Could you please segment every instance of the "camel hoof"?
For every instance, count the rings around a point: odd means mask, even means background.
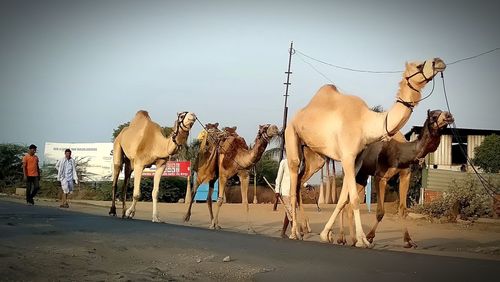
[[[371,243],[364,237],[360,238],[358,238],[356,243],[354,244],[356,248],[357,247],[366,248],[370,249],[374,247],[374,244]]]
[[[306,229],[306,233],[311,233],[312,231],[311,226],[310,228],[309,220],[307,220],[305,221]]]
[[[303,240],[304,236],[304,234],[298,231],[297,230],[297,234],[296,235],[299,240]]]
[[[186,214],[184,218],[184,222],[189,222],[190,218],[190,214]]]
[[[215,230],[219,230],[222,229],[219,225],[212,223],[209,227],[209,229]]]
[[[347,240],[346,240],[344,235],[340,236],[337,240],[337,244],[341,245],[345,245],[347,244]]]
[[[110,216],[116,216],[116,208],[112,207],[111,206],[109,213]]]
[[[116,212],[112,213],[114,212],[109,212],[109,215],[112,216],[116,217]]]
[[[406,248],[416,248],[418,247],[417,244],[410,240],[411,241],[406,241],[403,247]]]
[[[156,223],[160,223],[161,221],[158,216],[153,216],[152,221],[152,222]]]
[[[367,241],[370,241],[368,242],[373,243],[374,237],[375,237],[375,233],[373,231],[369,231],[371,232],[367,234],[366,237]]]
[[[250,226],[247,230],[247,233],[250,234],[257,234],[257,232],[251,227]]]
[[[127,210],[125,216],[126,214],[126,218],[131,219],[134,217],[135,213],[135,211],[129,210]]]
[[[326,230],[328,231],[323,230],[320,234],[320,238],[322,242],[331,243],[335,242],[334,241],[333,238],[333,232],[330,230]]]

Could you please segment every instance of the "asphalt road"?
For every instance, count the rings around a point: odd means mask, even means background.
[[[113,249],[122,249],[121,258],[129,256],[131,245],[144,250],[135,263],[148,261],[148,252],[145,246],[153,244],[155,251],[167,254],[178,255],[184,250],[199,250],[219,257],[230,256],[232,261],[223,265],[228,273],[240,271],[242,266],[249,265],[261,270],[246,276],[241,276],[241,280],[272,281],[333,281],[475,281],[498,281],[500,265],[497,261],[481,260],[364,249],[312,242],[296,241],[223,231],[216,231],[192,227],[153,223],[148,221],[134,220],[124,220],[117,218],[85,214],[51,207],[29,206],[0,199],[0,272],[8,276],[0,276],[0,280],[66,280],[69,276],[70,280],[118,280],[124,276],[114,276],[104,272],[97,276],[93,276],[97,272],[79,265],[77,270],[69,258],[65,262],[67,271],[60,273],[52,271],[31,270],[33,279],[23,274],[26,265],[44,265],[41,256],[29,256],[29,250],[35,250],[69,237],[75,249],[85,240],[79,238],[94,238],[85,243],[87,247],[94,242],[97,248],[113,245]],[[123,262],[109,252],[101,254],[102,265]],[[204,276],[202,272],[199,276],[171,276],[170,280],[203,280],[214,277]],[[240,276],[228,274],[212,280],[233,280]],[[182,269],[181,262],[176,258],[177,268]]]

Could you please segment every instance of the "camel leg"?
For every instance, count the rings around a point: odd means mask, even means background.
[[[119,175],[122,168],[123,162],[123,153],[120,145],[119,144],[119,140],[116,140],[114,144],[113,153],[114,151],[113,158],[113,173],[112,194],[112,204],[109,213],[109,215],[116,216],[116,208],[115,204],[116,200],[116,193],[118,182]]]
[[[333,213],[332,214],[329,220],[320,234],[320,237],[323,242],[326,242],[333,243],[332,228],[336,218],[344,208],[347,203],[348,199],[348,193],[346,188],[346,184],[344,181],[339,197],[338,202]]]
[[[357,242],[357,239],[355,235],[354,228],[354,213],[350,204],[348,203],[344,209],[347,214],[348,225],[351,238],[352,242],[352,246],[355,246]],[[367,181],[367,178],[363,178],[358,184],[358,178],[356,178],[357,184],[356,182],[356,187],[358,195],[359,200],[360,199],[364,197],[364,189],[366,185]],[[369,243],[373,242],[368,239],[367,238],[367,240],[371,242]],[[367,237],[368,238],[368,234]]]
[[[410,236],[405,222],[406,216],[407,203],[406,201],[410,183],[411,173],[410,169],[405,169],[400,172],[400,183],[399,188],[400,200],[398,212],[400,221],[402,226],[403,233],[404,247],[407,248],[417,248],[417,243],[413,242]]]
[[[109,213],[109,215],[116,216],[116,208],[115,204],[116,198],[116,194],[118,178],[121,170],[122,165],[120,164],[114,164],[113,173],[112,193],[112,202],[111,207]]]
[[[192,205],[194,201],[198,187],[202,184],[202,179],[201,179],[198,174],[198,177],[196,177],[196,181],[195,181],[191,198],[188,204],[188,209],[184,217],[184,221],[187,222],[190,220]]]
[[[341,210],[338,216],[339,216],[339,236],[337,240],[337,243],[343,245],[347,244],[347,241],[345,236],[343,223],[344,221],[344,210],[348,208],[346,205],[345,209]]]
[[[250,178],[248,170],[240,170],[238,173],[238,178],[239,176],[241,190],[242,200],[242,204],[244,207],[246,212],[247,226],[247,231],[250,233],[255,233],[255,232],[251,225],[249,211],[248,196],[249,178]]]
[[[218,218],[221,206],[222,206],[223,202],[226,184],[228,177],[224,175],[223,177],[222,174],[219,178],[219,186],[217,204],[216,209],[215,216],[212,221],[210,226],[208,227],[211,229],[221,229],[221,228],[218,224]]]
[[[300,141],[298,136],[294,131],[293,127],[287,127],[285,130],[285,143],[290,176],[290,190],[291,212],[292,216],[291,229],[290,239],[297,239],[301,236],[297,228],[297,216],[296,212],[297,200],[297,193],[298,175],[300,163]]]
[[[121,191],[122,205],[122,218],[125,218],[126,204],[127,194],[126,196],[128,186],[130,179],[132,171],[130,161],[127,161],[126,159],[125,163],[124,176],[124,180]]]
[[[348,203],[345,208],[344,207],[343,213],[347,214],[347,219],[350,237],[351,237],[352,246],[354,246],[357,244],[357,240],[354,225],[354,213],[352,209],[352,206]],[[346,242],[347,244],[347,241],[348,240],[344,239]]]
[[[342,159],[342,164],[344,168],[344,179],[343,186],[341,194],[341,204],[337,205],[332,215],[320,235],[322,240],[332,242],[331,235],[330,235],[334,222],[340,211],[345,205],[347,198],[347,193],[354,212],[355,225],[357,242],[356,246],[360,246],[362,244],[367,247],[373,247],[367,240],[362,228],[361,221],[359,206],[359,199],[356,187],[355,176],[355,167],[354,158],[349,157]]]
[[[209,212],[209,220],[211,223],[214,217],[213,215],[212,202],[212,195],[214,190],[215,182],[217,180],[213,180],[209,181],[209,188],[207,196],[207,204]]]
[[[372,243],[375,236],[375,233],[379,223],[380,223],[383,218],[385,214],[384,201],[385,203],[385,192],[387,184],[387,182],[386,178],[381,178],[377,176],[375,178],[375,190],[376,190],[378,194],[377,199],[377,205],[376,222],[369,233],[367,235],[367,240]]]
[[[308,147],[303,147],[304,164],[304,168],[299,176],[300,180],[300,185],[297,192],[299,196],[299,204],[301,216],[304,220],[305,224],[305,230],[309,233],[312,231],[309,223],[309,219],[304,210],[302,203],[302,196],[300,190],[303,186],[305,182],[324,166],[326,160],[322,156],[313,151]]]
[[[140,198],[141,195],[140,184],[144,165],[136,165],[134,168],[134,183],[133,200],[131,206],[127,209],[125,214],[127,218],[133,218],[135,214],[136,206],[137,202]]]
[[[153,181],[153,192],[152,190],[153,209],[152,222],[161,222],[159,218],[159,213],[157,207],[158,197],[159,187],[161,179],[161,177],[166,167],[166,161],[164,160],[157,160],[156,165],[157,169],[156,169]]]

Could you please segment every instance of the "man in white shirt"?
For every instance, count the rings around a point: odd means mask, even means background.
[[[288,225],[291,221],[291,212],[290,189],[290,178],[288,164],[287,160],[283,159],[280,163],[279,168],[277,175],[276,181],[275,192],[280,194],[283,201],[285,211],[285,215],[282,229],[281,233],[281,237],[286,238],[286,232]]]
[[[57,163],[58,174],[57,178],[61,183],[61,187],[63,191],[61,208],[69,208],[68,199],[68,195],[72,193],[74,185],[73,182],[74,180],[77,185],[78,183],[78,179],[76,169],[76,165],[74,160],[71,156],[71,150],[66,148],[65,153],[65,157]]]

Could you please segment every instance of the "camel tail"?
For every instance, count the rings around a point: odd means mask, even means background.
[[[124,153],[123,149],[121,145],[121,132],[116,138],[113,145],[113,179],[117,178],[117,177],[121,170],[124,162]]]

